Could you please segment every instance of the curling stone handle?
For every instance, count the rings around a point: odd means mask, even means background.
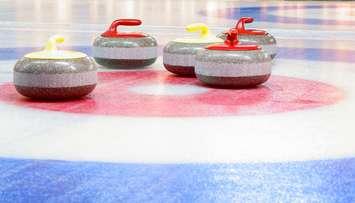
[[[243,17],[241,18],[240,18],[236,25],[236,29],[239,31],[245,31],[245,24],[247,23],[251,23],[255,20],[251,17]]]
[[[225,42],[225,44],[229,46],[230,47],[236,47],[234,46],[238,45],[239,42],[238,37],[238,29],[232,29],[228,31],[227,34]]]
[[[57,44],[63,43],[65,39],[64,38],[64,37],[59,35],[55,35],[51,37],[50,37],[45,46],[44,50],[47,51],[53,51],[57,50]]]
[[[107,31],[105,31],[113,34],[119,33],[118,32],[117,27],[121,25],[122,26],[137,26],[142,24],[142,21],[138,19],[119,19],[114,21],[113,21],[111,25]]]
[[[120,25],[129,26],[137,26],[142,24],[142,21],[138,19],[119,19],[115,21],[111,24],[111,28],[113,27],[114,29],[118,28],[116,27]]]
[[[262,48],[257,45],[247,44],[239,44],[239,42],[238,37],[239,33],[238,29],[234,28],[231,28],[226,34],[226,38],[224,42],[224,44],[213,44],[206,47],[206,49],[212,50],[227,51],[248,51],[259,50]]]
[[[246,23],[251,23],[255,20],[251,17],[241,17],[237,23],[235,28],[238,30],[238,34],[242,34],[259,35],[265,35],[266,33],[266,32],[262,30],[250,29],[246,29],[245,26]]]
[[[189,32],[200,32],[200,38],[205,38],[209,36],[209,34],[210,36],[209,29],[206,24],[200,23],[193,23],[195,24],[191,24],[186,27],[186,30]]]

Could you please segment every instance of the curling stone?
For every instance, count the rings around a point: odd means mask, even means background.
[[[263,30],[251,29],[246,29],[245,26],[246,23],[251,23],[255,20],[254,19],[250,17],[242,17],[237,23],[235,28],[238,30],[240,44],[255,44],[261,46],[263,50],[270,54],[271,58],[275,57],[277,53],[277,45],[276,40],[272,35],[267,32]],[[217,36],[223,39],[227,38],[226,37],[226,33],[222,33]]]
[[[82,97],[93,91],[97,83],[97,72],[94,61],[85,54],[80,52],[71,51],[57,50],[56,44],[64,42],[64,38],[59,36],[53,36],[48,41],[43,51],[35,52],[27,54],[16,62],[14,69],[14,85],[18,93],[24,96],[36,99],[65,99]]]
[[[263,51],[261,47],[257,45],[252,45],[240,44],[238,41],[238,31],[235,29],[231,29],[227,34],[224,44],[216,44],[207,46],[204,50],[198,52],[196,56],[196,61],[195,72],[198,79],[202,82],[208,85],[231,88],[243,88],[257,86],[267,81],[271,73],[271,62],[272,60],[270,55]]]
[[[110,68],[116,68],[120,69],[131,68],[137,68],[151,65],[156,61],[157,57],[157,43],[156,39],[149,35],[145,33],[139,32],[121,32],[116,28],[119,26],[136,26],[141,25],[141,21],[137,19],[118,19],[113,22],[107,31],[103,33],[94,40],[93,47],[93,56],[96,62],[101,65]]]
[[[186,27],[187,32],[200,32],[200,38],[186,38],[176,39],[170,42],[164,47],[163,54],[163,63],[166,69],[171,72],[179,75],[186,76],[194,76],[194,67],[195,61],[194,59],[197,51],[203,49],[205,46],[216,43],[223,42],[220,38],[215,37],[209,33],[208,27],[204,24],[201,23],[191,24]]]

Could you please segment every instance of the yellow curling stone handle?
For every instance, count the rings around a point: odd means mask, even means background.
[[[53,35],[55,36],[50,37],[45,46],[43,51],[35,52],[30,53],[25,55],[26,58],[35,59],[51,59],[55,60],[64,59],[71,59],[82,58],[88,56],[85,54],[80,52],[72,51],[58,50],[57,45],[58,44],[62,43],[66,40],[63,36],[57,35]]]
[[[50,37],[46,44],[45,49],[44,47],[44,51],[53,51],[57,50],[57,44],[60,44],[64,42],[65,40],[63,36],[57,35],[53,35],[55,36]]]
[[[199,32],[199,34],[200,34],[198,38],[182,38],[174,40],[175,42],[192,43],[216,43],[223,42],[223,40],[212,35],[210,33],[209,29],[207,25],[203,23],[196,23],[186,26],[186,31],[189,32]]]
[[[202,39],[209,37],[210,33],[209,34],[209,29],[206,24],[200,23],[193,23],[195,24],[191,24],[187,26],[186,25],[186,30],[189,32],[200,32],[200,34],[199,38]]]

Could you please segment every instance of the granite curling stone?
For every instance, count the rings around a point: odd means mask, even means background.
[[[250,17],[242,17],[237,23],[235,29],[239,30],[238,31],[239,36],[239,40],[241,44],[255,44],[261,46],[263,50],[270,54],[271,58],[275,57],[277,53],[277,44],[276,40],[272,35],[267,32],[263,30],[251,29],[246,29],[245,26],[246,23],[251,23],[255,20],[254,19]],[[223,39],[226,39],[226,33],[222,33],[217,36]]]
[[[118,19],[113,22],[107,31],[103,33],[94,40],[93,47],[93,56],[96,62],[101,65],[108,68],[119,69],[125,69],[138,68],[151,65],[156,61],[157,57],[157,42],[155,38],[145,33],[139,32],[121,32],[117,30],[117,26],[136,26],[141,25],[141,21],[137,19]]]
[[[198,52],[196,56],[196,61],[195,72],[198,79],[202,82],[208,85],[229,88],[244,88],[257,86],[267,81],[271,73],[271,56],[262,50],[260,46],[241,44],[238,41],[238,31],[235,29],[231,29],[228,33],[224,44],[216,44],[207,46],[204,50]]]
[[[86,95],[93,91],[97,83],[97,71],[94,61],[85,54],[80,52],[71,51],[57,50],[56,44],[64,42],[64,38],[59,36],[53,36],[48,41],[43,51],[35,52],[27,54],[16,62],[14,69],[14,85],[18,93],[26,97],[37,99],[45,99],[49,100],[78,98]]]
[[[205,46],[217,43],[224,41],[210,34],[208,27],[204,24],[201,23],[191,24],[186,27],[187,32],[200,32],[200,38],[186,38],[176,39],[170,42],[164,47],[163,52],[163,63],[165,68],[169,71],[176,74],[183,76],[194,76],[194,72],[195,56],[198,50],[202,50]]]

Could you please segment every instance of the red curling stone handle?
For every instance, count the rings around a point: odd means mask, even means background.
[[[238,30],[234,29],[231,29],[227,34],[226,41],[225,39],[225,44],[231,46],[229,47],[234,47],[239,43],[238,36]]]
[[[225,44],[215,44],[207,46],[206,49],[210,50],[229,51],[248,51],[259,50],[261,49],[259,46],[255,45],[240,44],[238,38],[238,29],[234,28],[232,28],[226,33],[227,35],[226,39],[224,43]]]
[[[138,19],[120,19],[113,21],[108,30],[104,32],[101,36],[106,37],[142,37],[146,36],[142,33],[137,32],[133,32],[127,33],[118,31],[118,26],[137,26],[142,24],[142,21]]]
[[[236,29],[238,30],[238,34],[244,35],[242,34],[248,35],[246,34],[253,35],[265,35],[266,33],[266,32],[262,30],[250,29],[245,29],[245,24],[247,23],[251,23],[255,20],[251,17],[244,17],[240,18],[236,25]]]

